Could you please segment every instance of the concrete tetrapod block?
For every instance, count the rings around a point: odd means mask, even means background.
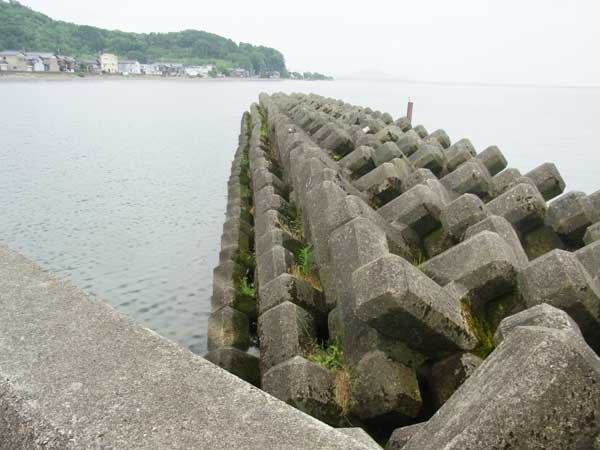
[[[597,191],[589,195],[589,198],[592,204],[594,220],[594,222],[596,222],[600,221],[600,190]]]
[[[394,142],[386,142],[376,148],[373,152],[372,158],[375,165],[378,166],[395,158],[401,158],[405,157],[405,156]]]
[[[403,427],[396,429],[392,434],[385,448],[387,450],[402,450],[409,440],[416,434],[423,430],[427,423],[426,422],[423,422]]]
[[[246,221],[241,219],[239,216],[235,218],[229,218],[224,222],[223,227],[223,235],[235,233],[242,233],[248,236],[253,236],[253,229],[251,224]],[[239,243],[240,239],[246,239],[244,238],[239,238],[233,242],[229,242],[225,239],[222,238],[222,246],[230,245],[234,243]]]
[[[263,188],[270,185],[274,187],[278,193],[286,193],[286,187],[283,181],[275,175],[269,171],[265,169],[261,169],[254,172],[252,177],[253,189],[256,192],[260,191]]]
[[[271,249],[276,246],[280,246],[288,250],[293,253],[295,253],[305,246],[305,245],[294,236],[292,236],[289,232],[279,228],[275,228],[268,231],[256,239],[255,248],[255,252],[256,256],[260,256]]]
[[[518,277],[519,289],[528,307],[545,303],[565,311],[576,321],[591,346],[596,349],[600,349],[600,287],[580,262],[575,254],[561,250],[555,250],[532,261],[529,266],[520,273]]]
[[[545,303],[541,303],[502,320],[495,333],[494,340],[498,346],[516,327],[525,326],[543,327],[571,331],[576,334],[582,336],[580,329],[576,323],[569,314],[562,310],[549,305]]]
[[[274,209],[276,210],[285,209],[289,207],[288,202],[284,198],[277,194],[265,196],[260,198],[255,201],[255,217],[264,214],[268,210]]]
[[[532,185],[521,183],[496,198],[487,204],[488,210],[491,214],[501,216],[508,220],[518,231],[525,233],[535,228],[543,223],[546,211],[546,204],[543,198],[537,189]]]
[[[434,178],[429,178],[424,180],[421,184],[422,184],[428,187],[439,196],[443,204],[445,205],[457,199],[460,195],[448,190],[438,179]]]
[[[419,184],[424,184],[428,180],[437,180],[437,177],[428,169],[423,168],[419,168],[407,175],[402,184],[402,188],[403,192],[407,191]]]
[[[451,172],[464,163],[469,160],[476,156],[476,152],[474,147],[471,142],[467,139],[461,139],[455,143],[446,150],[447,166],[448,171]]]
[[[398,147],[405,156],[410,156],[417,151],[421,143],[421,139],[418,135],[414,130],[409,130],[402,135],[396,142]]]
[[[542,225],[527,233],[521,235],[523,247],[528,256],[529,260],[535,259],[553,250],[558,249],[564,250],[568,247],[561,238],[551,227]]]
[[[263,373],[270,368],[297,355],[302,355],[304,351],[310,347],[316,335],[316,329],[314,320],[311,314],[295,304],[286,301],[270,309],[260,316],[258,320],[258,331],[260,340],[261,364],[261,372]]]
[[[451,144],[450,138],[449,137],[445,131],[441,129],[438,129],[431,133],[429,136],[433,137],[438,140],[438,141],[442,146],[443,148],[447,149]]]
[[[391,162],[387,162],[356,180],[354,184],[356,188],[366,193],[371,198],[376,198],[385,203],[398,195],[402,192],[402,181],[405,175]]]
[[[456,241],[452,238],[449,235],[442,227],[440,227],[426,236],[422,240],[422,245],[425,251],[428,260],[444,252],[456,244]]]
[[[211,309],[214,313],[224,307],[230,307],[252,317],[256,317],[256,300],[254,297],[244,294],[237,289],[237,283],[225,283],[218,280],[213,280],[213,292],[211,298]]]
[[[549,200],[563,193],[565,187],[565,183],[556,166],[552,163],[547,162],[526,173],[524,176],[531,179],[542,195],[545,200]]]
[[[357,415],[361,420],[372,421],[384,416],[397,416],[402,419],[413,418],[419,414],[422,404],[421,396],[415,370],[390,359],[382,351],[376,351],[365,354],[353,372],[352,389],[353,404],[352,413]]]
[[[245,222],[238,219],[229,219],[224,225],[221,240],[221,247],[226,247],[236,245],[242,250],[248,251],[253,234],[252,227]]]
[[[373,148],[362,145],[339,161],[340,166],[350,171],[354,178],[359,178],[374,169],[375,165],[372,159],[373,152],[374,152]]]
[[[0,303],[3,309],[0,319],[0,370],[2,376],[0,402],[2,417],[0,428],[0,448],[12,450],[118,449],[137,450],[216,449],[256,450],[265,448],[323,450],[369,450],[345,435],[270,396],[176,344],[133,322],[103,302],[90,297],[67,282],[54,277],[34,263],[0,245]]]
[[[364,217],[358,217],[336,229],[331,235],[328,242],[331,258],[331,275],[333,287],[329,296],[328,301],[332,296],[337,306],[336,317],[332,316],[330,322],[335,322],[335,330],[329,329],[330,333],[338,339],[344,350],[344,356],[347,362],[352,365],[356,364],[367,350],[379,347],[378,337],[375,331],[356,317],[353,308],[352,274],[358,268],[388,253],[388,244],[386,235],[383,230],[370,220]]]
[[[593,223],[593,206],[588,196],[582,192],[573,191],[563,195],[552,202],[548,208],[546,216],[545,223],[565,239],[575,245],[581,246],[586,229]]]
[[[288,250],[282,246],[276,245],[256,258],[258,278],[259,286],[263,286],[280,275],[289,272],[290,268],[294,265],[295,261],[294,255]]]
[[[443,253],[427,261],[421,266],[421,270],[434,281],[441,285],[446,285],[452,282],[460,284],[466,291],[467,295],[476,307],[480,306],[511,291],[515,284],[518,264],[513,251],[509,246],[498,234],[487,231],[483,231],[455,246]]]
[[[522,176],[521,172],[515,168],[508,168],[493,176],[491,184],[492,186],[492,191],[491,193],[493,197],[497,197],[518,184]]]
[[[596,241],[578,250],[574,253],[581,263],[592,277],[600,276],[600,242]]]
[[[469,353],[463,353],[450,356],[434,364],[428,377],[429,384],[436,409],[442,406],[476,369],[483,361],[480,357]]]
[[[594,418],[600,409],[600,360],[577,334],[569,330],[548,328],[540,326],[518,326],[507,335],[503,341],[430,420],[425,427],[410,440],[403,450],[438,450],[527,449],[579,450],[591,448],[595,438],[600,431],[600,424]]]
[[[444,207],[441,212],[440,219],[444,230],[453,238],[457,241],[462,240],[465,231],[471,226],[485,219],[488,215],[487,209],[479,197],[472,194],[464,194]]]
[[[366,134],[361,130],[357,135],[355,142],[355,146],[359,147],[360,146],[367,146],[373,148],[375,148],[381,144],[381,141],[376,138],[373,134]]]
[[[325,124],[319,127],[318,130],[312,133],[313,138],[319,145],[332,133],[333,133],[336,127],[334,123],[329,122],[325,122]]]
[[[248,353],[232,347],[220,347],[210,352],[203,357],[214,364],[215,364],[242,379],[256,386],[260,386],[259,358]]]
[[[583,240],[586,245],[592,244],[590,243],[600,240],[600,222],[594,224],[587,228],[586,232],[584,236]]]
[[[439,352],[461,350],[472,350],[477,344],[477,340],[468,326],[462,312],[461,304],[453,299],[434,282],[405,260],[395,255],[388,255],[380,258],[354,272],[352,278],[352,285],[355,297],[354,311],[359,318],[385,335],[398,338],[414,349],[429,354]]]
[[[358,427],[353,427],[351,428],[337,428],[337,432],[338,431],[350,437],[363,444],[371,450],[382,450],[382,447],[377,444],[362,428]]]
[[[436,175],[440,175],[446,165],[446,158],[442,149],[441,146],[437,146],[425,143],[421,143],[416,152],[412,154],[409,158],[415,167],[420,168],[425,168],[431,170]]]
[[[294,357],[271,368],[262,377],[262,387],[266,392],[308,414],[326,423],[337,424],[341,423],[341,407],[336,403],[335,394],[335,374],[324,367],[299,356]]]
[[[230,307],[224,307],[219,310],[212,313],[208,322],[208,330],[207,334],[208,338],[207,345],[209,351],[224,347],[234,347],[243,350],[247,350],[250,344],[249,325],[249,320],[247,315]]]
[[[336,154],[341,156],[345,156],[354,150],[354,145],[351,138],[350,134],[345,130],[340,127],[333,127],[332,131],[325,138],[321,140],[317,140],[323,148],[330,150]]]
[[[388,125],[376,133],[375,136],[380,142],[384,143],[391,142],[395,142],[404,135],[404,132],[398,127],[394,125]]]
[[[419,136],[419,137],[423,139],[429,135],[426,129],[423,125],[418,125],[413,128],[413,129]]]
[[[517,263],[520,268],[524,267],[530,262],[524,250],[520,240],[512,225],[503,217],[493,215],[471,226],[465,231],[464,238],[466,240],[484,231],[489,231],[498,234],[510,247],[513,251]]]
[[[376,259],[389,253],[387,237],[383,230],[370,220],[364,217],[357,217],[338,228],[331,233],[328,243],[331,256],[331,267],[334,272],[336,300],[345,301],[352,297],[352,273],[360,267]],[[352,328],[353,324],[343,324]]]
[[[481,161],[473,159],[462,164],[452,172],[447,175],[440,180],[448,189],[460,194],[471,193],[476,195],[481,198],[485,198],[489,196],[491,191],[491,176]]]
[[[246,274],[246,269],[242,266],[234,261],[228,260],[213,269],[213,280],[224,283],[233,283],[234,280],[237,280],[241,277]]]
[[[483,163],[490,173],[490,175],[494,176],[504,170],[507,166],[507,162],[503,154],[497,146],[490,146],[477,155],[476,158],[483,162]]]
[[[263,314],[270,309],[287,301],[291,302],[316,315],[327,315],[328,309],[322,292],[314,288],[304,281],[290,274],[284,273],[259,288],[259,314]]]
[[[273,209],[266,211],[263,215],[256,216],[255,223],[255,236],[258,238],[264,235],[265,233],[274,229],[280,228],[280,224],[285,220],[282,214],[278,210]]]
[[[417,185],[380,208],[378,209],[378,213],[383,217],[390,222],[399,222],[409,226],[418,234],[422,237],[437,228],[440,224],[440,219],[441,211],[444,205],[440,197],[427,186],[423,185]]]
[[[411,121],[406,117],[401,117],[394,122],[395,125],[399,127],[402,131],[406,132],[412,128]],[[421,126],[423,130],[425,129]]]

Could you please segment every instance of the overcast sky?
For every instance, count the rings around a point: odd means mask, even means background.
[[[291,70],[319,71],[339,76],[368,72],[378,72],[401,78],[429,81],[525,83],[553,85],[600,85],[600,27],[597,22],[600,15],[600,0],[378,0],[366,1],[344,0],[304,0],[297,2],[281,0],[173,0],[165,1],[143,0],[20,0],[25,4],[56,19],[114,29],[141,32],[198,29],[212,32],[239,41],[272,46],[282,51]]]

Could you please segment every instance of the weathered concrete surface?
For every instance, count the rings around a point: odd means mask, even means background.
[[[569,330],[550,328],[543,326],[518,326],[509,331],[500,345],[448,401],[406,445],[402,450],[499,450],[508,449],[531,450],[582,450],[592,448],[594,440],[600,431],[597,415],[600,410],[600,359],[585,343],[578,333]]]
[[[412,437],[419,432],[423,430],[427,423],[426,422],[422,422],[416,424],[396,429],[392,434],[386,446],[386,450],[401,450]]]
[[[0,244],[0,443],[1,450],[116,450],[327,449],[369,449],[363,445],[261,391],[188,351],[133,323],[103,303],[91,299],[67,282],[56,279],[33,263]]]

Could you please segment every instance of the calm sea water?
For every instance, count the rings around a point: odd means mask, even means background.
[[[600,89],[468,86],[356,81],[323,82],[138,80],[0,81],[0,239],[90,293],[97,295],[144,325],[200,354],[206,350],[205,331],[210,307],[211,273],[218,256],[229,166],[236,145],[241,115],[261,91],[314,92],[389,112],[396,116],[403,115],[409,95],[415,103],[414,121],[429,129],[444,128],[453,140],[468,136],[479,150],[494,143],[503,150],[511,166],[526,171],[545,161],[556,161],[570,189],[591,192],[599,188],[600,153],[597,121],[600,116]]]

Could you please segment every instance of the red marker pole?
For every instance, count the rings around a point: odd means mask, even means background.
[[[413,106],[413,102],[409,99],[407,107],[407,113],[406,115],[410,123],[411,122],[412,124]]]

